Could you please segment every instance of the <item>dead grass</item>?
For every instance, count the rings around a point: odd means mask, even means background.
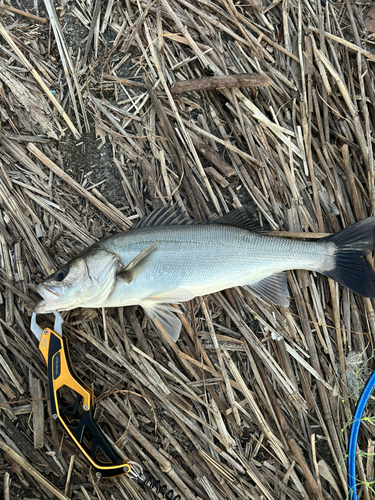
[[[375,58],[363,27],[362,4],[306,1],[247,2],[178,0],[74,1],[56,10],[50,0],[44,0],[49,20],[0,5],[0,253],[1,257],[0,378],[0,444],[4,499],[20,497],[92,499],[149,498],[151,493],[126,477],[99,482],[49,413],[45,366],[28,326],[36,295],[34,285],[99,237],[129,228],[134,221],[172,198],[183,203],[196,220],[207,221],[245,203],[252,203],[261,219],[287,236],[307,237],[334,232],[374,213],[375,192],[372,136],[375,123],[373,62]],[[358,394],[346,374],[361,372],[371,358],[375,336],[373,301],[358,296],[322,277],[302,271],[288,273],[292,305],[286,310],[263,303],[241,288],[194,300],[179,307],[184,328],[179,343],[171,345],[139,312],[76,310],[66,315],[64,330],[69,339],[74,366],[98,397],[96,417],[122,457],[138,462],[186,499],[344,499],[347,495],[345,453],[352,412]],[[100,186],[79,172],[79,165],[66,165],[57,142],[73,136],[77,147],[94,126],[99,148],[109,141],[123,190],[122,203],[104,197]],[[364,454],[374,449],[372,426],[367,421],[359,445]],[[359,457],[361,482],[372,481],[373,460]],[[70,49],[76,27],[87,31],[74,53]],[[371,499],[370,489],[363,487],[359,498]]]

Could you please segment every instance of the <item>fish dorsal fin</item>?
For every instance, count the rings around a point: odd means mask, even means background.
[[[248,285],[246,286],[252,294],[259,297],[267,300],[276,305],[284,307],[289,307],[289,294],[288,290],[286,272],[282,272],[280,273],[274,274],[254,284]]]
[[[137,255],[128,265],[123,267],[117,274],[117,277],[122,279],[128,283],[129,283],[135,279],[137,275],[143,271],[145,266],[156,249],[158,245],[158,241],[149,246]]]
[[[257,222],[253,221],[249,212],[246,207],[243,207],[232,210],[220,218],[212,221],[211,220],[210,224],[216,224],[229,225],[237,227],[251,231],[261,233],[266,233],[268,229],[266,229]]]
[[[142,303],[142,306],[147,315],[148,315],[153,322],[156,317],[163,327],[174,342],[178,340],[180,334],[181,328],[181,322],[175,314],[175,309],[169,305],[153,303],[151,300],[149,304]]]
[[[134,229],[159,226],[182,225],[193,224],[196,222],[190,216],[187,212],[186,209],[178,205],[178,203],[172,203],[171,201],[166,204],[158,206],[151,214],[141,220],[138,224],[134,226]]]

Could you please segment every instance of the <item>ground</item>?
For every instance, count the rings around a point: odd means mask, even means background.
[[[332,233],[374,213],[372,148],[373,66],[371,35],[362,28],[370,6],[331,2],[323,9],[320,3],[264,2],[262,7],[219,0],[213,3],[159,0],[155,3],[112,3],[106,29],[101,28],[108,4],[101,3],[99,34],[95,31],[86,66],[81,66],[96,1],[55,3],[64,38],[76,71],[83,104],[75,115],[72,104],[78,93],[69,91],[62,64],[63,52],[56,42],[52,27],[7,13],[2,20],[16,42],[14,47],[4,36],[0,41],[0,208],[1,292],[0,443],[4,498],[68,498],[79,499],[148,498],[150,492],[125,477],[98,482],[84,457],[50,415],[45,363],[29,330],[30,315],[37,296],[35,285],[96,239],[124,230],[158,205],[173,199],[201,220],[211,220],[243,204],[250,207],[250,215],[285,236],[314,239],[314,233]],[[171,344],[140,309],[74,310],[64,314],[64,333],[69,339],[73,366],[98,399],[94,417],[124,459],[137,461],[187,499],[207,499],[346,498],[346,451],[352,414],[371,365],[375,331],[373,303],[313,273],[288,271],[291,308],[281,309],[256,298],[244,289],[235,289],[181,304],[184,324],[179,342]],[[270,79],[265,86],[210,89],[173,94],[173,83],[210,76],[243,74],[260,74]],[[359,446],[364,471],[359,481],[370,481],[374,474],[371,456],[372,428],[368,420],[361,427]],[[30,115],[28,98],[20,99],[9,77],[38,97],[45,121]],[[22,53],[53,91],[70,119],[70,124],[26,67]],[[19,1],[18,8],[47,18],[43,1],[34,11],[34,2]],[[64,170],[52,175],[48,159]],[[49,486],[42,486],[36,471],[49,478]],[[212,154],[207,157],[197,145],[200,139]],[[38,317],[43,326],[51,325],[52,316]],[[354,29],[358,29],[363,47],[356,47]],[[363,488],[360,495],[367,500],[371,491]],[[80,119],[82,133],[73,135]],[[370,405],[366,415],[371,420],[373,411]],[[83,123],[86,112],[89,132]],[[78,192],[74,180],[84,189]]]

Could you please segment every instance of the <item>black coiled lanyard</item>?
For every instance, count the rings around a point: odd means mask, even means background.
[[[147,471],[143,472],[143,468],[139,463],[135,462],[128,462],[131,466],[131,470],[128,474],[130,478],[137,480],[138,484],[143,486],[147,485],[149,488],[154,489],[157,493],[161,494],[162,498],[169,500],[182,500],[180,495],[175,493],[173,489],[168,489],[168,485],[161,485],[160,480],[156,479]]]

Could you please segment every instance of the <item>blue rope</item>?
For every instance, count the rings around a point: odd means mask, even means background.
[[[375,386],[375,371],[368,381],[362,393],[358,402],[349,438],[348,453],[348,475],[349,497],[350,500],[357,500],[356,467],[356,452],[359,430],[360,425],[366,405]]]

